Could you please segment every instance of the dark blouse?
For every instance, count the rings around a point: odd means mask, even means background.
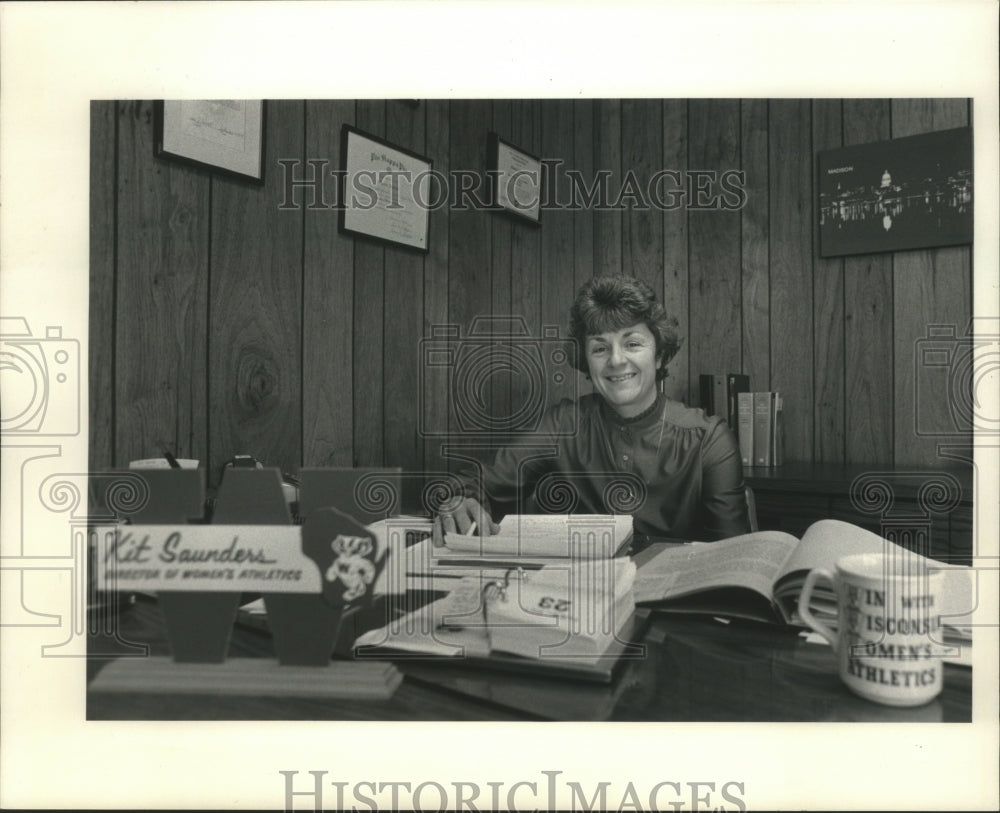
[[[529,498],[519,509],[526,512],[632,513],[636,533],[692,540],[713,540],[750,532],[738,443],[722,418],[705,416],[703,410],[689,408],[660,394],[650,409],[633,419],[623,419],[596,393],[575,401],[565,400],[546,411],[537,431],[498,451],[492,465],[483,466],[481,491],[469,477],[470,491],[486,501],[492,509],[519,504],[519,498]]]

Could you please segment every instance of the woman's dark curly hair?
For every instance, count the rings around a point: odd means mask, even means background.
[[[586,354],[586,337],[619,330],[640,323],[645,324],[654,336],[659,364],[657,370],[657,381],[667,377],[666,365],[674,357],[681,345],[676,333],[677,320],[668,318],[662,305],[658,303],[651,287],[641,280],[629,276],[603,275],[591,279],[580,288],[570,311],[570,335],[577,344],[576,367],[584,373],[589,373]]]

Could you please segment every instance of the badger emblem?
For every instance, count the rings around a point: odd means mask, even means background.
[[[371,537],[363,537],[338,535],[330,544],[336,558],[326,571],[325,577],[328,582],[339,580],[345,586],[344,600],[349,602],[363,595],[368,585],[375,579],[376,569],[372,561],[366,557],[371,553],[374,547]]]

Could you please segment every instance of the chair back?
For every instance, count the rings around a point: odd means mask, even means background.
[[[333,507],[349,515],[362,525],[373,523],[400,511],[401,467],[376,468],[304,468],[300,470],[299,515],[302,521],[319,508]]]

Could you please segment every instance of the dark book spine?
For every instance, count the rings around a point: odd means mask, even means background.
[[[749,392],[749,376],[742,374],[729,373],[727,376],[727,402],[726,400],[727,411],[726,416],[728,424],[731,430],[738,434],[739,427],[738,418],[738,395],[743,392]]]
[[[714,404],[714,376],[707,374],[701,374],[699,377],[699,388],[700,404],[706,415],[715,415]]]

